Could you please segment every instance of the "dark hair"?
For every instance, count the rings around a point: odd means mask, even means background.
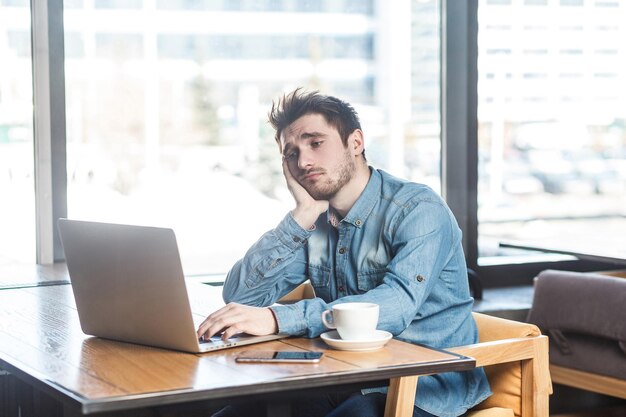
[[[268,117],[270,123],[276,131],[275,138],[280,147],[280,137],[284,129],[301,117],[308,114],[321,114],[325,119],[327,123],[337,129],[344,145],[347,146],[347,140],[350,134],[357,129],[361,129],[359,117],[354,109],[350,104],[334,97],[321,94],[317,91],[305,92],[301,87],[288,94],[283,95],[277,102],[273,102]]]

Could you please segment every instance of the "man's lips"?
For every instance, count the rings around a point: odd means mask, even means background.
[[[323,171],[316,171],[314,172],[310,172],[302,176],[301,177],[302,180],[310,180],[315,179],[323,174]]]

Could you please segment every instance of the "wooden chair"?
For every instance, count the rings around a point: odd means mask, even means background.
[[[445,349],[450,351],[475,358],[477,366],[484,367],[489,380],[493,395],[470,411],[467,417],[549,417],[549,396],[552,392],[551,380],[548,368],[548,338],[542,335],[537,327],[533,325],[499,318],[473,312],[478,327],[480,343]],[[386,404],[385,417],[412,417],[418,377],[399,377],[391,380]]]
[[[538,327],[534,325],[495,317],[473,312],[478,328],[480,343],[445,349],[453,352],[475,358],[477,367],[485,367],[493,395],[469,412],[468,417],[549,417],[549,395],[553,392],[548,367],[548,338],[542,335]],[[390,380],[385,412],[385,417],[412,417],[418,377],[398,377]],[[288,303],[301,299],[314,297],[314,292],[310,284],[304,283],[280,301]]]

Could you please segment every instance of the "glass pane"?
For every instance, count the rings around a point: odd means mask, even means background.
[[[483,263],[490,261],[489,257],[520,254],[500,247],[501,242],[569,250],[576,248],[582,250],[623,247],[626,223],[626,45],[622,40],[626,27],[626,2],[615,2],[610,8],[603,1],[527,1],[495,6],[483,0],[479,6],[479,250]]]
[[[6,1],[0,1],[0,193],[2,201],[0,205],[0,264],[27,263],[34,263],[36,255],[35,242],[35,221],[33,147],[33,117],[30,18],[30,6],[28,1]]]
[[[68,212],[72,218],[174,227],[176,231],[186,274],[226,272],[263,233],[275,226],[294,205],[282,178],[280,156],[266,117],[274,98],[299,86],[338,96],[352,103],[360,114],[366,137],[367,157],[371,164],[416,181],[425,182],[439,191],[439,4],[435,1],[381,3],[375,9],[374,0],[308,1],[295,0],[237,1],[226,0],[174,1],[131,2],[134,9],[115,1],[86,1],[65,11],[68,158]]]

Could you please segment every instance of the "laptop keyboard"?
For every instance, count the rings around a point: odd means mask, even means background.
[[[204,337],[199,339],[199,344],[214,343],[218,343],[223,342],[221,338],[221,336],[215,335],[217,336],[213,336],[210,338],[204,338]]]

